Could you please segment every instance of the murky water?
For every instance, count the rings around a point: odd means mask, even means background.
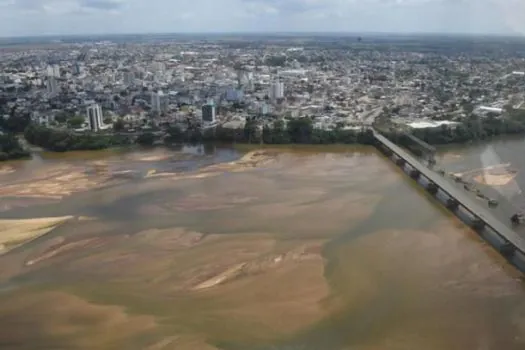
[[[232,150],[207,150],[188,158],[173,150],[160,153],[109,154],[104,156],[112,170],[132,170],[142,174],[101,188],[94,187],[56,199],[19,199],[6,195],[0,202],[7,209],[0,213],[0,218],[75,215],[91,219],[70,221],[45,235],[0,257],[0,323],[0,348],[43,349],[309,349],[321,350],[374,349],[521,349],[525,348],[525,291],[521,276],[475,234],[437,204],[388,161],[369,148],[281,150],[255,166],[213,167],[218,162],[231,161],[239,156]],[[33,170],[59,163],[90,166],[94,156],[77,156],[73,159],[43,157],[31,163],[17,165],[18,171],[0,176],[4,184],[35,177]],[[475,167],[473,149],[448,152],[441,162],[452,170]],[[159,172],[181,172],[188,175],[143,178],[152,168]]]

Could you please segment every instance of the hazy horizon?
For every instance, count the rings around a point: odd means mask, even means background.
[[[177,33],[260,33],[304,32],[369,33],[430,33],[484,35],[525,35],[525,25],[518,16],[525,11],[525,2],[515,0],[349,0],[224,0],[220,2],[209,0],[198,0],[191,2],[176,0],[151,0],[147,2],[135,0],[0,0],[0,37],[83,35],[95,35]]]
[[[233,31],[231,32],[139,32],[117,33],[92,33],[60,34],[38,34],[28,35],[0,36],[0,40],[19,39],[58,39],[92,37],[101,38],[114,36],[118,37],[135,36],[179,36],[183,37],[204,36],[204,35],[213,37],[224,36],[258,36],[307,37],[315,36],[324,37],[336,36],[359,37],[390,37],[394,38],[399,37],[445,37],[450,38],[454,37],[463,38],[475,37],[502,38],[525,38],[523,35],[510,33],[460,33],[438,32],[382,32],[378,31],[374,32],[356,32],[322,31],[315,32],[301,31],[276,32],[266,31]]]

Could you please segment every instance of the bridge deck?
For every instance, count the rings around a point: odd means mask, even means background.
[[[387,147],[395,154],[402,158],[412,167],[419,171],[425,177],[434,183],[444,192],[449,196],[454,198],[462,206],[481,219],[486,225],[494,230],[523,253],[525,253],[525,241],[512,229],[493,216],[489,209],[482,206],[447,180],[429,169],[406,151],[375,131],[373,132],[376,139]]]
[[[422,140],[407,132],[403,132],[403,134],[409,138],[420,146],[424,148],[427,152],[435,153],[436,152],[436,148],[423,141]]]

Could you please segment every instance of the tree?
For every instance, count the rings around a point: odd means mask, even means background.
[[[30,115],[27,113],[23,115],[12,115],[6,119],[0,117],[0,128],[5,130],[9,132],[15,132],[13,133],[23,132],[26,127],[30,124],[31,120]]]
[[[85,122],[85,118],[81,116],[75,116],[73,117],[68,119],[68,125],[73,128],[77,128],[81,127],[84,123]]]
[[[149,132],[145,132],[138,136],[137,140],[135,141],[139,144],[145,146],[151,146],[153,145],[155,141],[155,137],[153,133]]]
[[[171,126],[167,131],[168,135],[168,141],[173,142],[183,142],[185,136],[182,130],[179,126]]]
[[[124,130],[125,126],[125,124],[123,120],[119,118],[113,125],[113,129],[116,131],[120,131]]]
[[[244,139],[248,141],[248,143],[252,143],[251,142],[256,140],[257,136],[257,127],[258,129],[257,123],[254,118],[247,118],[244,128]]]
[[[68,117],[68,116],[67,112],[63,111],[59,111],[55,116],[55,121],[59,123],[65,123],[67,121]]]

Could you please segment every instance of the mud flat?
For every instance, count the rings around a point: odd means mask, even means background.
[[[0,175],[9,174],[14,172],[16,170],[11,166],[5,165],[1,165],[0,168]]]
[[[67,166],[60,166],[42,170],[33,177],[19,181],[3,184],[0,190],[0,197],[23,197],[30,198],[61,199],[76,192],[86,191],[100,186],[111,177],[107,172],[100,172],[96,174],[87,174],[89,167]]]
[[[466,172],[451,174],[456,177],[461,178],[465,181],[470,182],[477,182],[475,183],[491,186],[504,186],[508,184],[513,181],[517,174],[516,170],[511,168],[510,164],[501,164],[478,169],[474,169]]]
[[[243,157],[236,161],[217,164],[206,167],[195,173],[186,174],[172,173],[158,173],[152,170],[145,176],[146,178],[159,177],[170,177],[174,179],[190,179],[194,178],[196,179],[216,176],[221,174],[224,172],[240,172],[266,165],[272,162],[283,151],[275,150],[258,150],[247,153]]]
[[[72,216],[64,216],[62,217],[58,217],[18,220],[0,220],[0,255],[14,248],[46,234],[59,225],[73,218]]]

